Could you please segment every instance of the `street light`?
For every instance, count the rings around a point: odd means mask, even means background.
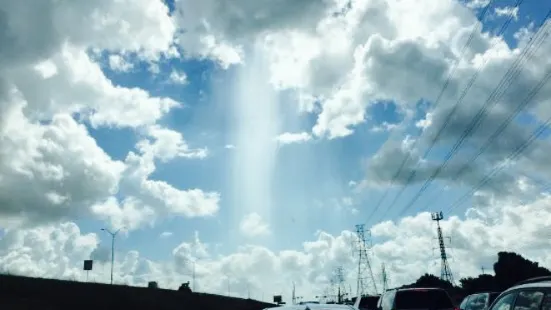
[[[196,271],[195,273],[196,267],[196,261],[194,258],[192,261],[191,259],[192,265],[192,279],[193,283],[192,284],[192,289],[194,293],[196,290]]]
[[[110,280],[111,286],[113,283],[113,276],[114,258],[114,250],[115,238],[116,236],[122,228],[120,228],[114,232],[104,228],[101,229],[101,230],[106,232],[111,235],[112,239],[111,248],[111,269]]]

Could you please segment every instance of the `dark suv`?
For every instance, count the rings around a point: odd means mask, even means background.
[[[460,306],[460,310],[486,310],[492,303],[499,294],[498,292],[490,292],[486,293],[480,293],[469,295],[463,299]]]
[[[405,288],[401,289],[394,289],[384,292],[380,298],[377,306],[377,310],[457,310],[448,294],[445,290],[437,288]]]

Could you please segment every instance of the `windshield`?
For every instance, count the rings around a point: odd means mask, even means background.
[[[489,296],[489,298],[487,306],[490,306],[493,302],[499,295],[501,293],[490,293]]]

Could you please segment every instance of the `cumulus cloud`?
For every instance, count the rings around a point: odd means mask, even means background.
[[[104,73],[97,54],[108,52],[108,64],[113,70],[126,71],[134,65],[125,57],[129,55],[137,61],[151,63],[178,55],[173,42],[176,27],[166,5],[160,1],[105,1],[93,4],[50,2],[36,5],[24,1],[4,5],[0,11],[0,24],[4,25],[3,48],[0,52],[0,181],[1,224],[4,228],[24,227],[92,216],[109,221],[114,226],[127,226],[131,229],[153,223],[157,218],[174,214],[189,216],[202,216],[217,212],[218,193],[206,193],[199,189],[182,191],[162,181],[147,178],[155,171],[155,161],[165,162],[177,158],[204,158],[207,154],[206,148],[190,148],[180,133],[156,124],[171,110],[181,105],[171,98],[151,96],[145,89],[115,85]],[[137,144],[135,152],[129,152],[125,161],[112,159],[89,134],[87,126],[95,128],[131,128],[142,138]],[[19,20],[27,20],[31,23],[22,28]]]
[[[169,77],[169,81],[172,83],[177,84],[184,85],[188,83],[187,76],[184,72],[181,72],[174,70],[170,73]]]
[[[517,7],[497,7],[499,8],[495,8],[495,12],[496,16],[500,17],[507,16],[511,16],[515,19],[513,20],[518,20],[518,14],[519,8]]]
[[[287,132],[279,135],[276,139],[278,142],[284,145],[287,144],[300,143],[305,142],[311,140],[311,137],[309,133],[305,132],[295,133],[291,133]]]
[[[247,214],[242,220],[239,227],[242,234],[249,237],[253,237],[266,235],[270,234],[270,230],[269,226],[259,214],[252,212],[254,213]]]
[[[548,168],[539,157],[550,147],[548,139],[536,137],[535,141],[515,158],[508,158],[537,132],[538,126],[551,115],[548,106],[548,95],[551,89],[548,79],[549,62],[542,52],[551,44],[544,33],[551,25],[548,21],[537,34],[532,33],[532,44],[511,48],[502,39],[483,35],[487,45],[472,57],[471,66],[459,64],[438,105],[417,122],[421,135],[413,138],[416,142],[409,150],[399,146],[405,143],[394,139],[389,140],[369,161],[368,180],[376,183],[409,185],[434,179],[447,181],[450,185],[465,185],[475,187],[488,175],[492,175],[492,182],[483,184],[481,190],[487,190],[500,195],[516,195],[522,191],[517,188],[517,176],[509,172],[513,170],[520,175],[537,176]],[[451,148],[444,153],[445,161],[430,156],[440,147]],[[514,121],[522,115],[527,115],[534,118],[533,122],[527,124]],[[419,93],[410,97],[409,102],[431,92],[419,88]],[[434,61],[426,62],[423,67],[436,69]],[[443,81],[432,85],[440,89]],[[507,169],[501,173],[498,168],[505,165]],[[426,52],[422,52],[423,58],[428,56]],[[442,63],[442,68],[449,66]]]
[[[260,299],[263,293],[266,299],[274,293],[282,293],[287,297],[289,284],[294,281],[301,295],[311,297],[321,294],[330,281],[334,268],[343,266],[346,283],[355,283],[357,260],[355,252],[356,239],[354,231],[345,230],[335,235],[320,231],[311,239],[304,242],[300,248],[274,251],[264,246],[252,245],[243,245],[235,251],[223,254],[217,253],[214,246],[202,242],[198,233],[175,247],[172,253],[173,259],[168,262],[155,262],[135,250],[115,255],[115,282],[145,286],[147,281],[156,280],[163,287],[176,289],[181,283],[192,279],[192,274],[195,269],[196,289],[203,292],[226,293],[229,280],[232,295],[246,297],[250,288],[251,296]],[[551,196],[543,195],[534,202],[520,205],[499,201],[489,207],[468,210],[465,217],[452,216],[440,222],[444,233],[451,238],[447,248],[451,257],[450,265],[456,279],[479,274],[480,266],[490,266],[497,258],[497,251],[514,251],[549,268],[551,264],[548,253],[540,249],[551,246],[549,235],[546,231],[551,217],[550,210],[546,207],[551,201]],[[29,274],[53,277],[71,277],[82,280],[86,278],[80,269],[82,260],[91,257],[97,260],[98,268],[93,270],[91,277],[100,282],[109,282],[109,273],[102,270],[101,265],[108,255],[101,255],[96,234],[82,234],[74,223],[66,223],[49,227],[20,230],[6,233],[0,240],[0,267],[4,272]],[[392,286],[410,283],[427,271],[435,274],[439,272],[439,253],[429,250],[436,247],[436,227],[427,211],[395,222],[387,221],[371,227],[372,236],[378,240],[372,247],[370,257],[376,278],[380,279],[380,265],[384,262]],[[64,263],[58,264],[60,258]]]
[[[0,195],[2,219],[3,224],[8,226],[60,220],[68,216],[86,215],[90,204],[95,201],[103,199],[116,192],[125,167],[124,163],[113,160],[97,145],[95,140],[89,136],[84,126],[78,123],[68,115],[58,114],[46,125],[30,123],[19,110],[14,112],[0,132],[0,158],[0,183],[3,190]]]
[[[127,61],[123,56],[116,54],[112,55],[110,55],[108,59],[110,68],[115,71],[124,72],[131,70],[134,66],[132,63]]]

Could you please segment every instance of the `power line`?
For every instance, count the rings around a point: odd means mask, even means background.
[[[465,97],[478,77],[484,65],[480,65],[470,79],[466,86],[463,90],[459,98],[447,115],[444,121],[431,141],[429,146],[425,151],[421,158],[426,158],[431,151],[450,122],[452,116],[457,110]],[[411,171],[409,176],[398,193],[396,195],[389,206],[383,214],[381,218],[384,218],[388,212],[393,207],[404,192],[408,185],[410,185],[417,174],[418,163],[415,169]],[[514,17],[515,16],[510,16],[503,24],[497,35],[502,35],[509,26]],[[420,191],[413,200],[412,205],[426,189],[432,180],[429,178],[422,187]],[[524,0],[517,0],[515,7],[519,7]],[[498,43],[495,41],[492,48]],[[419,137],[416,142],[420,140]],[[437,174],[439,171],[437,168]]]
[[[487,183],[493,177],[502,170],[506,167],[506,163],[516,159],[525,149],[547,130],[549,125],[551,122],[551,116],[546,121],[537,128],[529,138],[528,140],[518,147],[505,159],[504,163],[496,167],[488,174],[474,187],[467,193],[454,202],[448,210],[452,210],[461,204],[464,200],[475,192]],[[551,76],[551,71],[546,76],[546,81],[548,81]]]
[[[529,43],[519,56],[515,60],[488,98],[454,145],[448,152],[445,157],[444,162],[435,169],[431,175],[425,182],[421,188],[405,207],[401,211],[398,216],[402,216],[412,206],[430,185],[432,182],[448,164],[450,159],[454,156],[463,144],[466,139],[471,136],[473,132],[477,130],[482,122],[491,103],[493,108],[505,94],[505,90],[509,86],[505,83],[511,83],[514,78],[519,77],[521,62],[532,56],[531,54],[541,46],[548,34],[541,26],[540,29],[532,38]],[[527,106],[531,99],[523,102],[515,109],[496,131],[492,137],[496,138],[521,111]],[[464,171],[473,161],[473,159],[469,159],[460,171]],[[551,13],[550,9],[547,15],[542,22],[542,27],[545,22]],[[539,41],[533,49],[534,43],[539,40]],[[535,38],[541,33],[541,37]],[[502,89],[501,93],[497,92]],[[477,157],[482,153],[479,152]]]
[[[448,87],[451,80],[456,70],[460,60],[470,44],[478,28],[479,24],[477,23],[473,28],[467,40],[464,45],[460,51],[459,56],[449,72],[447,77],[433,105],[433,110],[438,105],[444,93]],[[366,220],[370,221],[373,215],[374,215],[390,192],[390,188],[396,181],[404,168],[406,163],[410,158],[410,154],[408,153],[401,163],[395,174],[393,176],[391,180],[391,184],[380,198]],[[479,16],[478,19],[482,21],[484,18],[488,10],[494,1],[495,0],[490,0],[490,2],[484,7]],[[415,140],[413,146],[414,148],[416,145],[418,140]]]

